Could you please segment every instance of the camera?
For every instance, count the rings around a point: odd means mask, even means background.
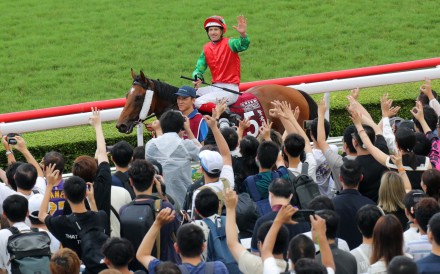
[[[292,220],[298,222],[310,222],[310,216],[315,214],[315,211],[313,210],[299,210],[292,216]]]
[[[310,130],[311,128],[311,127],[313,120],[304,120],[303,124],[303,128],[307,130]]]
[[[13,138],[16,136],[20,136],[19,134],[15,133],[10,133],[8,134],[7,135],[7,139],[6,137],[8,144],[15,145],[17,144],[17,140]]]

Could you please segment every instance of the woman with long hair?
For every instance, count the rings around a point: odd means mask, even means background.
[[[259,173],[259,169],[256,163],[256,157],[257,151],[259,144],[258,140],[254,137],[250,135],[247,135],[241,139],[239,143],[239,149],[241,156],[239,157],[233,157],[233,165],[235,185],[236,190],[239,194],[245,191],[245,189],[242,183],[248,176],[255,175]]]
[[[380,217],[376,224],[374,228],[373,233],[372,253],[370,259],[371,264],[369,268],[368,273],[373,274],[387,274],[387,267],[393,257],[403,255],[403,232],[402,227],[399,221],[393,214],[391,214]]]
[[[403,181],[401,176],[397,172],[390,171],[383,174],[381,180],[379,191],[378,206],[387,214],[392,214],[396,216],[399,220],[402,225],[402,228],[405,229],[408,220],[405,214],[405,207],[403,201],[405,194],[406,194]]]

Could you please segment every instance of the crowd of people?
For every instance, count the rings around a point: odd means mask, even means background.
[[[412,120],[404,120],[397,116],[399,109],[386,94],[380,99],[382,118],[377,124],[357,99],[359,91],[354,89],[348,99],[348,112],[353,124],[344,129],[342,154],[326,141],[330,128],[324,117],[327,109],[323,100],[318,105],[318,116],[305,129],[296,121],[300,110],[291,108],[288,102],[274,102],[269,119],[280,119],[285,129],[283,134],[273,131],[270,122],[263,124],[259,138],[242,135],[250,123],[244,118],[236,128],[218,125],[218,120],[227,107],[225,100],[220,101],[211,114],[201,117],[209,130],[202,140],[195,136],[188,117],[181,111],[169,110],[151,125],[156,137],[148,141],[145,146],[134,148],[124,140],[106,147],[98,109],[93,109],[89,121],[96,133],[97,150],[94,157],[83,155],[76,158],[72,166],[72,176],[63,180],[65,157],[57,151],[47,152],[41,162],[37,162],[28,149],[23,136],[1,138],[8,158],[8,167],[1,171],[0,198],[2,217],[0,236],[0,268],[11,274],[23,267],[56,273],[185,273],[435,273],[440,265],[440,173],[438,169],[438,113],[428,105],[438,103],[428,81],[422,86],[415,107],[411,110]],[[201,178],[194,183],[191,165],[194,161],[200,163]],[[299,178],[305,178],[317,189],[302,190],[298,184]],[[27,162],[16,162],[14,153],[21,153]],[[308,190],[312,195],[308,201],[303,199]],[[117,170],[112,174],[110,166],[111,161]]]
[[[0,271],[9,273],[78,273],[298,273],[438,273],[440,268],[440,150],[438,133],[440,105],[428,79],[422,86],[409,120],[398,117],[399,109],[385,93],[380,100],[382,118],[377,124],[358,100],[359,90],[355,89],[348,98],[348,114],[353,123],[344,130],[342,155],[336,146],[326,143],[331,128],[325,117],[327,109],[324,100],[318,103],[318,117],[306,124],[306,129],[298,122],[299,108],[292,109],[289,102],[273,101],[267,122],[261,127],[258,138],[242,134],[251,124],[248,119],[241,120],[236,128],[227,123],[219,127],[218,122],[223,113],[229,114],[228,107],[237,97],[220,89],[198,88],[203,81],[203,73],[209,66],[215,83],[238,91],[240,68],[238,53],[247,49],[250,42],[246,32],[247,22],[243,16],[238,17],[235,29],[241,36],[236,39],[223,39],[227,24],[221,16],[212,16],[205,21],[204,28],[210,40],[205,46],[196,66],[194,87],[182,86],[176,94],[177,110],[168,110],[149,126],[155,136],[143,146],[134,148],[124,140],[107,147],[102,129],[99,110],[93,109],[89,121],[96,134],[96,152],[94,157],[87,155],[77,156],[72,165],[72,176],[64,180],[65,158],[60,152],[49,151],[39,163],[29,151],[22,136],[2,136],[2,143],[6,150],[8,167],[0,172],[0,209],[2,213],[0,236]],[[271,130],[272,119],[280,119],[285,132]],[[194,162],[199,164],[200,179],[193,181],[194,175],[191,167]],[[17,162],[13,153],[21,153],[27,162]],[[203,117],[197,109],[213,113]],[[110,162],[117,170],[112,175]],[[219,56],[228,62],[220,62]]]

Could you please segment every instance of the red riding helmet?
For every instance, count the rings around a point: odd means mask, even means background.
[[[223,29],[223,33],[227,33],[226,32],[227,29],[225,20],[220,16],[215,15],[206,19],[204,23],[204,27],[207,32],[208,32],[208,28],[214,26],[219,27]]]

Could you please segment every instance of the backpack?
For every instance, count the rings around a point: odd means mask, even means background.
[[[236,222],[239,229],[239,238],[247,238],[252,237],[253,232],[255,224],[260,215],[259,214],[257,209],[256,204],[251,198],[248,193],[244,192],[238,194],[238,200],[236,208]]]
[[[215,192],[219,200],[220,206],[219,204],[218,214],[220,215],[224,215],[226,214],[222,214],[224,206],[224,203],[223,194],[222,190],[218,191],[214,191],[216,190],[207,185],[205,185],[200,187],[196,190],[200,190],[199,191],[204,189],[209,188]],[[230,188],[230,184],[228,180],[225,178],[220,178],[220,179],[223,184],[223,190]]]
[[[74,228],[81,241],[80,245],[82,256],[81,254],[81,259],[86,268],[87,271],[93,273],[98,273],[103,270],[108,268],[105,264],[100,262],[105,258],[101,251],[102,245],[106,242],[109,237],[105,232],[104,228],[93,224],[89,226],[84,226],[79,222],[78,218],[73,214],[71,214],[66,217],[73,225]]]
[[[252,176],[250,176],[244,181],[248,192],[253,201],[255,201],[258,212],[259,213],[261,217],[262,216],[272,211],[268,198],[262,199],[260,192],[258,191],[255,179],[256,174]],[[280,174],[277,172],[272,172],[272,180],[280,177]]]
[[[308,163],[305,161],[302,165],[302,170],[300,175],[296,176],[289,170],[288,171],[290,181],[291,181],[295,191],[295,199],[297,203],[302,209],[307,208],[310,201],[314,198],[321,195],[318,186],[311,176],[308,175]]]
[[[214,262],[206,262],[205,265],[205,269],[204,273],[207,274],[214,274]],[[187,268],[186,269],[185,265],[184,265],[180,264],[182,265],[177,265],[180,270],[182,274],[190,274],[190,273]]]
[[[133,245],[136,251],[138,249],[145,235],[153,224],[158,214],[162,207],[162,200],[154,196],[146,195],[138,195],[135,200],[134,200],[120,210],[120,231],[121,237],[129,240]],[[168,258],[161,258],[161,248],[160,243],[161,235],[160,237],[160,230],[154,247],[152,253],[156,258],[165,260]],[[129,269],[140,269],[145,270],[142,264],[135,259],[129,264]],[[140,199],[146,199],[144,200],[138,200]]]
[[[8,228],[12,235],[8,238],[7,245],[7,249],[10,256],[9,263],[11,263],[11,273],[16,274],[32,274],[36,273],[43,274],[50,274],[49,266],[51,254],[50,245],[51,240],[47,232],[39,231],[38,228],[32,228],[27,232],[19,231],[17,227],[13,227]]]
[[[127,174],[120,171],[116,171],[113,175],[114,175],[122,182],[123,186],[129,193],[131,197],[131,199],[134,199],[136,196],[133,189],[130,184],[128,175]]]
[[[226,216],[221,216],[216,218],[215,223],[209,218],[204,218],[202,221],[206,223],[209,228],[209,235],[207,241],[207,256],[206,261],[210,262],[217,261],[222,261],[226,266],[229,272],[233,274],[235,273],[239,273],[238,265],[231,253],[227,245],[225,225],[226,225]]]

